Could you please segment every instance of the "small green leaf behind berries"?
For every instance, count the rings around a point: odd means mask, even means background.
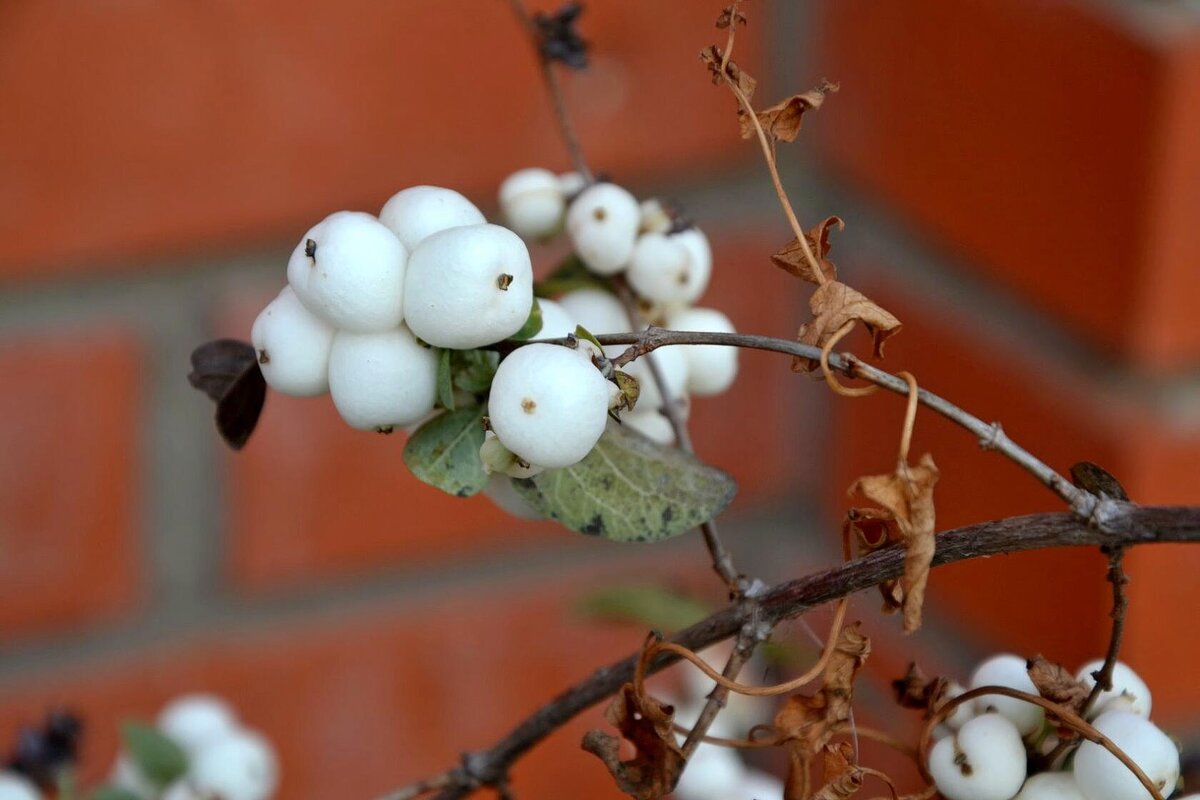
[[[423,424],[407,441],[403,454],[404,462],[418,479],[448,494],[461,497],[471,496],[485,488],[490,479],[478,454],[486,436],[483,424],[484,406],[472,406],[445,412]]]
[[[122,738],[126,749],[141,773],[148,779],[159,786],[166,786],[184,775],[188,767],[187,756],[179,745],[150,725],[134,721],[125,721],[121,727]]]

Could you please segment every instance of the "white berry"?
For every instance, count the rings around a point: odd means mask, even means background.
[[[203,795],[198,792],[194,786],[185,780],[178,780],[166,788],[157,800],[207,800]]]
[[[1132,668],[1119,661],[1115,663],[1112,675],[1112,689],[1102,692],[1091,710],[1089,716],[1097,716],[1107,710],[1127,710],[1149,718],[1152,705],[1152,696],[1148,687]],[[1096,681],[1092,674],[1103,666],[1104,660],[1098,659],[1081,666],[1076,675],[1076,679],[1086,685],[1089,690],[1095,686]]]
[[[1009,800],[1017,794],[1026,776],[1026,754],[1020,733],[1008,719],[996,713],[986,713],[969,720],[955,735],[939,740],[930,751],[928,768],[940,794],[950,800]]]
[[[193,694],[179,697],[168,703],[159,713],[157,723],[159,730],[185,750],[191,752],[211,742],[229,735],[238,729],[235,711],[224,701],[214,695]]]
[[[566,216],[566,227],[575,251],[591,271],[600,275],[614,275],[624,269],[632,255],[637,235],[640,214],[637,200],[625,189],[610,183],[598,183],[584,190],[571,204]]]
[[[639,236],[626,273],[630,285],[640,297],[657,304],[680,304],[686,302],[692,293],[691,281],[698,276],[692,269],[692,253],[680,238],[680,234],[667,234],[651,232]]]
[[[520,519],[533,520],[542,519],[546,516],[532,506],[528,502],[512,485],[512,480],[509,476],[497,473],[492,475],[487,486],[483,489],[483,494],[499,508],[509,514]]]
[[[255,320],[251,330],[251,338],[265,381],[276,391],[293,396],[312,397],[328,392],[328,362],[335,328],[311,312],[303,305],[289,285],[278,296],[268,304]]]
[[[690,393],[700,396],[708,396],[722,393],[732,385],[738,370],[737,348],[717,345],[688,345],[674,348],[682,351],[688,364],[688,375],[687,388]],[[666,321],[668,328],[673,330],[726,333],[732,333],[736,330],[728,317],[718,310],[706,308],[687,308],[671,314]]]
[[[592,449],[604,431],[607,420],[609,385],[586,355],[573,349],[551,344],[532,344],[518,348],[501,362],[494,377],[488,403],[488,413],[492,428],[503,445],[526,462],[552,468],[569,466],[584,458]]]
[[[568,200],[572,199],[580,193],[587,187],[587,183],[581,173],[572,171],[558,175],[559,188]]]
[[[691,227],[673,235],[688,251],[690,256],[688,280],[684,292],[683,300],[688,303],[695,303],[703,294],[708,285],[712,269],[712,257],[711,248],[706,235],[699,228]]]
[[[564,306],[557,302],[539,298],[538,303],[540,308],[542,320],[542,326],[534,339],[541,339],[562,338],[575,333],[578,323],[573,315],[568,312]]]
[[[1146,718],[1129,711],[1110,711],[1099,716],[1092,725],[1109,739],[1139,766],[1165,798],[1174,791],[1180,772],[1179,752],[1170,738]],[[1076,783],[1089,800],[1148,800],[1151,796],[1131,771],[1101,745],[1085,740],[1076,751],[1073,766]]]
[[[0,772],[0,800],[41,800],[41,795],[35,784],[22,774],[9,771]]]
[[[674,400],[682,397],[687,390],[690,373],[689,364],[683,348],[677,347],[665,347],[654,351],[625,365],[621,368],[638,380],[640,391],[636,409],[653,410],[663,409],[664,398],[656,380],[650,362],[656,366],[659,374],[663,380],[667,394]]]
[[[619,300],[609,292],[597,289],[580,289],[561,296],[558,301],[564,310],[590,333],[597,336],[605,334],[629,332],[632,328],[627,313]],[[604,348],[605,354],[610,358],[617,356],[627,348],[622,345],[611,345]]]
[[[780,800],[784,795],[784,786],[782,781],[775,776],[762,770],[748,769],[738,789],[737,800]]]
[[[1039,693],[1028,673],[1026,658],[1010,654],[1000,654],[986,660],[977,666],[968,685],[973,689],[991,685],[1002,686],[1035,695]],[[999,695],[985,695],[974,700],[976,714],[994,710],[1010,720],[1024,736],[1041,728],[1045,714],[1041,707],[1016,698]]]
[[[188,780],[202,796],[214,795],[222,800],[266,800],[273,795],[278,784],[278,766],[273,748],[262,736],[250,731],[243,730],[215,742],[198,751],[190,766]]]
[[[511,175],[500,185],[499,196],[501,210],[509,227],[525,239],[542,239],[550,236],[559,230],[565,210],[565,196],[557,176],[548,170],[537,168],[527,168]]]
[[[663,414],[656,410],[642,410],[640,406],[635,411],[622,414],[621,421],[625,426],[638,432],[653,442],[664,445],[671,445],[675,443],[675,434],[670,422]]]
[[[308,232],[294,250],[288,264],[288,283],[308,309],[339,329],[367,332],[393,329],[401,320],[405,274],[408,252],[392,232],[368,213],[342,211],[332,214]]]
[[[529,253],[523,241],[511,231],[499,225],[481,224],[454,228],[428,236],[413,252],[410,258],[404,297],[404,319],[416,336],[435,346],[458,349],[471,349],[500,341],[518,332],[528,319],[533,303],[533,275]]]
[[[380,221],[396,235],[410,253],[425,239],[432,234],[454,227],[485,223],[486,219],[479,209],[460,193],[446,188],[431,186],[415,186],[400,191],[386,202],[379,215]]]
[[[746,769],[743,761],[734,750],[711,744],[701,744],[697,748],[675,787],[674,796],[682,800],[730,800],[738,794],[744,782]]]
[[[958,730],[969,720],[975,716],[975,709],[972,702],[967,701],[957,705],[943,721],[951,730]],[[942,699],[942,704],[949,703],[967,690],[962,685],[952,681],[947,686]]]
[[[383,333],[363,334],[342,331],[335,335],[331,351],[329,380],[332,399],[340,415],[354,429],[388,431],[415,422],[428,414],[435,405],[438,358],[433,350],[419,345],[408,327],[403,326]]]
[[[1047,772],[1030,776],[1014,800],[1088,800],[1079,789],[1072,772]]]

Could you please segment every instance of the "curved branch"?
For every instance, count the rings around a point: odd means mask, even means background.
[[[1120,547],[1151,543],[1200,541],[1200,507],[1142,507],[1114,500],[1107,517],[1111,533],[1086,524],[1070,513],[1045,513],[993,521],[944,532],[937,536],[937,548],[932,563],[934,567],[985,556],[1056,547],[1081,546]],[[891,545],[847,564],[777,585],[756,598],[758,603],[733,605],[674,635],[669,640],[696,651],[738,634],[744,626],[774,625],[825,603],[870,588],[903,574],[904,548]],[[583,711],[606,698],[632,679],[640,652],[599,669],[541,706],[490,749],[464,755],[462,765],[445,772],[447,784],[437,796],[439,800],[460,799],[479,787],[503,779],[511,765],[535,745]],[[657,672],[678,660],[665,652],[649,665],[648,673]],[[396,792],[382,800],[405,796]]]

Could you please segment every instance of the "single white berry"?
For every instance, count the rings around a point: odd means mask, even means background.
[[[673,794],[679,800],[730,800],[738,795],[746,776],[746,766],[736,751],[711,744],[701,744],[697,748],[675,787]]]
[[[1079,789],[1072,772],[1046,772],[1030,776],[1014,800],[1088,800]]]
[[[986,660],[978,665],[972,675],[969,685],[971,689],[993,685],[1005,687],[1036,695],[1038,691],[1028,673],[1026,658],[1010,654],[1000,654]],[[1041,707],[1019,699],[1000,695],[985,695],[974,700],[976,714],[980,714],[994,710],[1010,720],[1024,736],[1041,728],[1045,714]]]
[[[639,208],[639,230],[644,233],[649,232],[664,233],[672,227],[673,219],[667,207],[658,198],[651,198],[641,202]]]
[[[328,392],[328,364],[334,329],[330,324],[308,310],[289,286],[284,288],[277,297],[268,304],[255,320],[251,330],[251,338],[264,378],[269,386],[284,394],[303,397],[317,396]]]
[[[637,200],[627,190],[610,183],[599,183],[585,189],[571,204],[566,216],[566,228],[576,253],[592,272],[601,275],[614,275],[624,269],[632,255],[637,236],[640,214]]]
[[[1092,725],[1139,766],[1164,797],[1168,797],[1175,789],[1180,773],[1179,751],[1169,737],[1143,716],[1129,711],[1109,711],[1099,716]],[[1073,771],[1077,785],[1089,800],[1147,800],[1152,796],[1129,769],[1101,745],[1085,740],[1074,754]]]
[[[732,385],[738,370],[737,348],[717,345],[688,345],[663,349],[670,350],[679,349],[685,356],[688,366],[687,390],[698,396],[708,396],[722,393]],[[683,331],[732,333],[736,330],[728,317],[718,310],[706,308],[686,308],[671,314],[666,321],[668,329]]]
[[[944,738],[935,743],[930,752],[928,768],[939,793],[949,800],[1011,800],[1021,788],[1026,776],[1026,753],[1020,733],[1008,719],[996,713],[986,713],[967,721],[954,736]]]
[[[781,800],[784,795],[784,784],[779,778],[762,770],[754,769],[748,769],[745,774],[736,796],[737,800]]]
[[[658,349],[623,366],[622,370],[633,376],[638,382],[640,390],[636,408],[640,410],[658,410],[664,407],[664,398],[651,368],[651,361],[655,365],[660,376],[663,380],[667,394],[673,400],[680,398],[686,393],[690,374],[689,364],[683,347],[665,347]]]
[[[974,704],[970,701],[966,701],[957,705],[943,721],[951,730],[958,730],[969,720],[975,716]],[[948,683],[942,699],[942,704],[948,703],[966,691],[965,687],[954,681]]]
[[[372,216],[365,213],[344,211],[332,214],[308,232],[297,245],[288,262],[288,283],[308,309],[337,328],[362,332],[380,331],[395,327],[400,323],[408,252],[393,233]]]
[[[578,172],[573,171],[558,175],[559,187],[564,196],[570,201],[587,187],[587,183],[582,174]]]
[[[343,331],[336,333],[331,351],[329,379],[332,399],[340,415],[352,428],[385,432],[420,420],[432,410],[435,404],[438,357],[432,349],[421,346],[408,328],[403,325],[393,330],[381,333],[362,334]]]
[[[176,698],[168,703],[160,712],[157,719],[157,725],[160,731],[186,751],[192,752],[210,743],[233,733],[238,727],[236,715],[232,708],[221,698],[205,694],[191,694]]]
[[[483,491],[484,495],[498,507],[510,515],[520,519],[533,520],[544,519],[545,515],[536,509],[513,487],[511,478],[503,474],[493,474]]]
[[[569,313],[564,306],[557,302],[540,298],[538,301],[542,318],[542,327],[534,338],[539,339],[564,338],[575,333],[578,323],[574,316]]]
[[[630,285],[639,296],[655,304],[681,304],[686,302],[693,292],[692,281],[697,278],[707,279],[707,275],[700,276],[692,267],[692,252],[681,240],[681,234],[667,234],[651,232],[643,234],[637,240],[626,274]]]
[[[627,313],[619,300],[609,292],[597,289],[580,289],[561,296],[558,301],[565,311],[591,334],[598,336],[605,334],[630,332],[632,328]],[[619,356],[627,347],[623,345],[611,345],[603,348],[605,356],[612,358]]]
[[[1115,663],[1112,675],[1112,688],[1101,693],[1089,713],[1089,717],[1097,716],[1107,710],[1127,710],[1149,718],[1152,705],[1152,697],[1149,688],[1136,672],[1126,664],[1119,661]],[[1098,659],[1081,666],[1076,675],[1076,679],[1085,685],[1090,691],[1095,685],[1096,681],[1092,673],[1102,668],[1104,659]]]
[[[381,222],[390,229],[410,252],[430,235],[454,227],[485,223],[486,219],[479,209],[460,193],[446,188],[431,186],[415,186],[403,190],[392,196],[384,205],[379,216]]]
[[[552,468],[570,466],[585,457],[595,445],[604,431],[607,420],[609,385],[587,356],[576,350],[552,344],[532,344],[518,348],[501,362],[494,377],[488,403],[488,414],[492,428],[503,445],[527,463]]]
[[[215,796],[225,800],[266,800],[274,794],[278,784],[278,764],[273,748],[260,734],[246,730],[242,730],[204,747],[197,752],[189,767],[188,780],[202,796]]]
[[[471,349],[500,341],[518,332],[528,319],[533,303],[533,275],[529,253],[524,243],[515,233],[499,225],[481,224],[453,228],[428,236],[410,256],[404,296],[404,319],[413,333],[429,344],[444,348]]]
[[[671,445],[675,443],[674,431],[669,420],[657,410],[642,410],[640,406],[632,412],[621,414],[621,421],[626,427],[636,431],[655,443],[666,445]]]
[[[543,239],[556,233],[561,226],[566,205],[565,196],[557,176],[548,170],[537,168],[527,168],[512,174],[501,184],[499,192],[500,208],[509,227],[525,239]]]
[[[673,235],[688,251],[690,256],[688,281],[685,287],[683,299],[687,304],[695,303],[703,294],[708,285],[712,270],[712,256],[710,244],[706,236],[699,228],[690,227]]]
[[[22,774],[10,771],[0,772],[0,800],[41,800],[41,794],[35,784]]]

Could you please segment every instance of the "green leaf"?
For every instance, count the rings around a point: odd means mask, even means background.
[[[451,349],[441,349],[439,355],[438,368],[436,380],[438,403],[444,408],[451,411],[455,410],[455,403],[453,389],[451,363],[452,353]]]
[[[573,291],[586,288],[609,291],[607,284],[600,278],[589,271],[581,259],[573,255],[567,258],[548,276],[535,284],[534,292],[537,297],[549,299]]]
[[[509,338],[518,341],[525,341],[533,338],[541,331],[543,324],[543,320],[540,305],[535,297],[528,318],[520,330]]]
[[[92,791],[88,796],[89,800],[142,800],[141,796],[125,789],[114,786],[102,786]]]
[[[499,362],[499,354],[494,351],[482,350],[469,350],[465,351],[454,351],[453,362],[454,387],[473,394],[481,394],[488,391]]]
[[[588,618],[608,621],[629,622],[666,632],[677,631],[703,619],[711,613],[711,609],[699,601],[662,586],[650,585],[627,585],[598,590],[582,598],[577,605],[577,612]]]
[[[471,406],[444,413],[422,425],[409,439],[403,451],[403,460],[418,479],[451,495],[467,497],[475,494],[487,485],[489,477],[484,470],[479,451],[485,437],[482,419],[484,412],[484,406]]]
[[[676,536],[709,520],[726,507],[736,493],[736,483],[728,473],[708,465],[679,449],[658,445],[621,426],[610,424],[592,452],[574,466],[547,470],[529,479],[512,481],[515,488],[535,509],[577,532],[618,541],[656,541]]]
[[[581,325],[576,325],[575,336],[579,339],[583,339],[590,342],[603,352],[603,346],[594,335]]]
[[[159,786],[166,786],[180,777],[187,771],[187,759],[185,753],[177,744],[150,725],[133,721],[125,721],[121,727],[122,737],[124,744],[134,763],[145,777]]]

